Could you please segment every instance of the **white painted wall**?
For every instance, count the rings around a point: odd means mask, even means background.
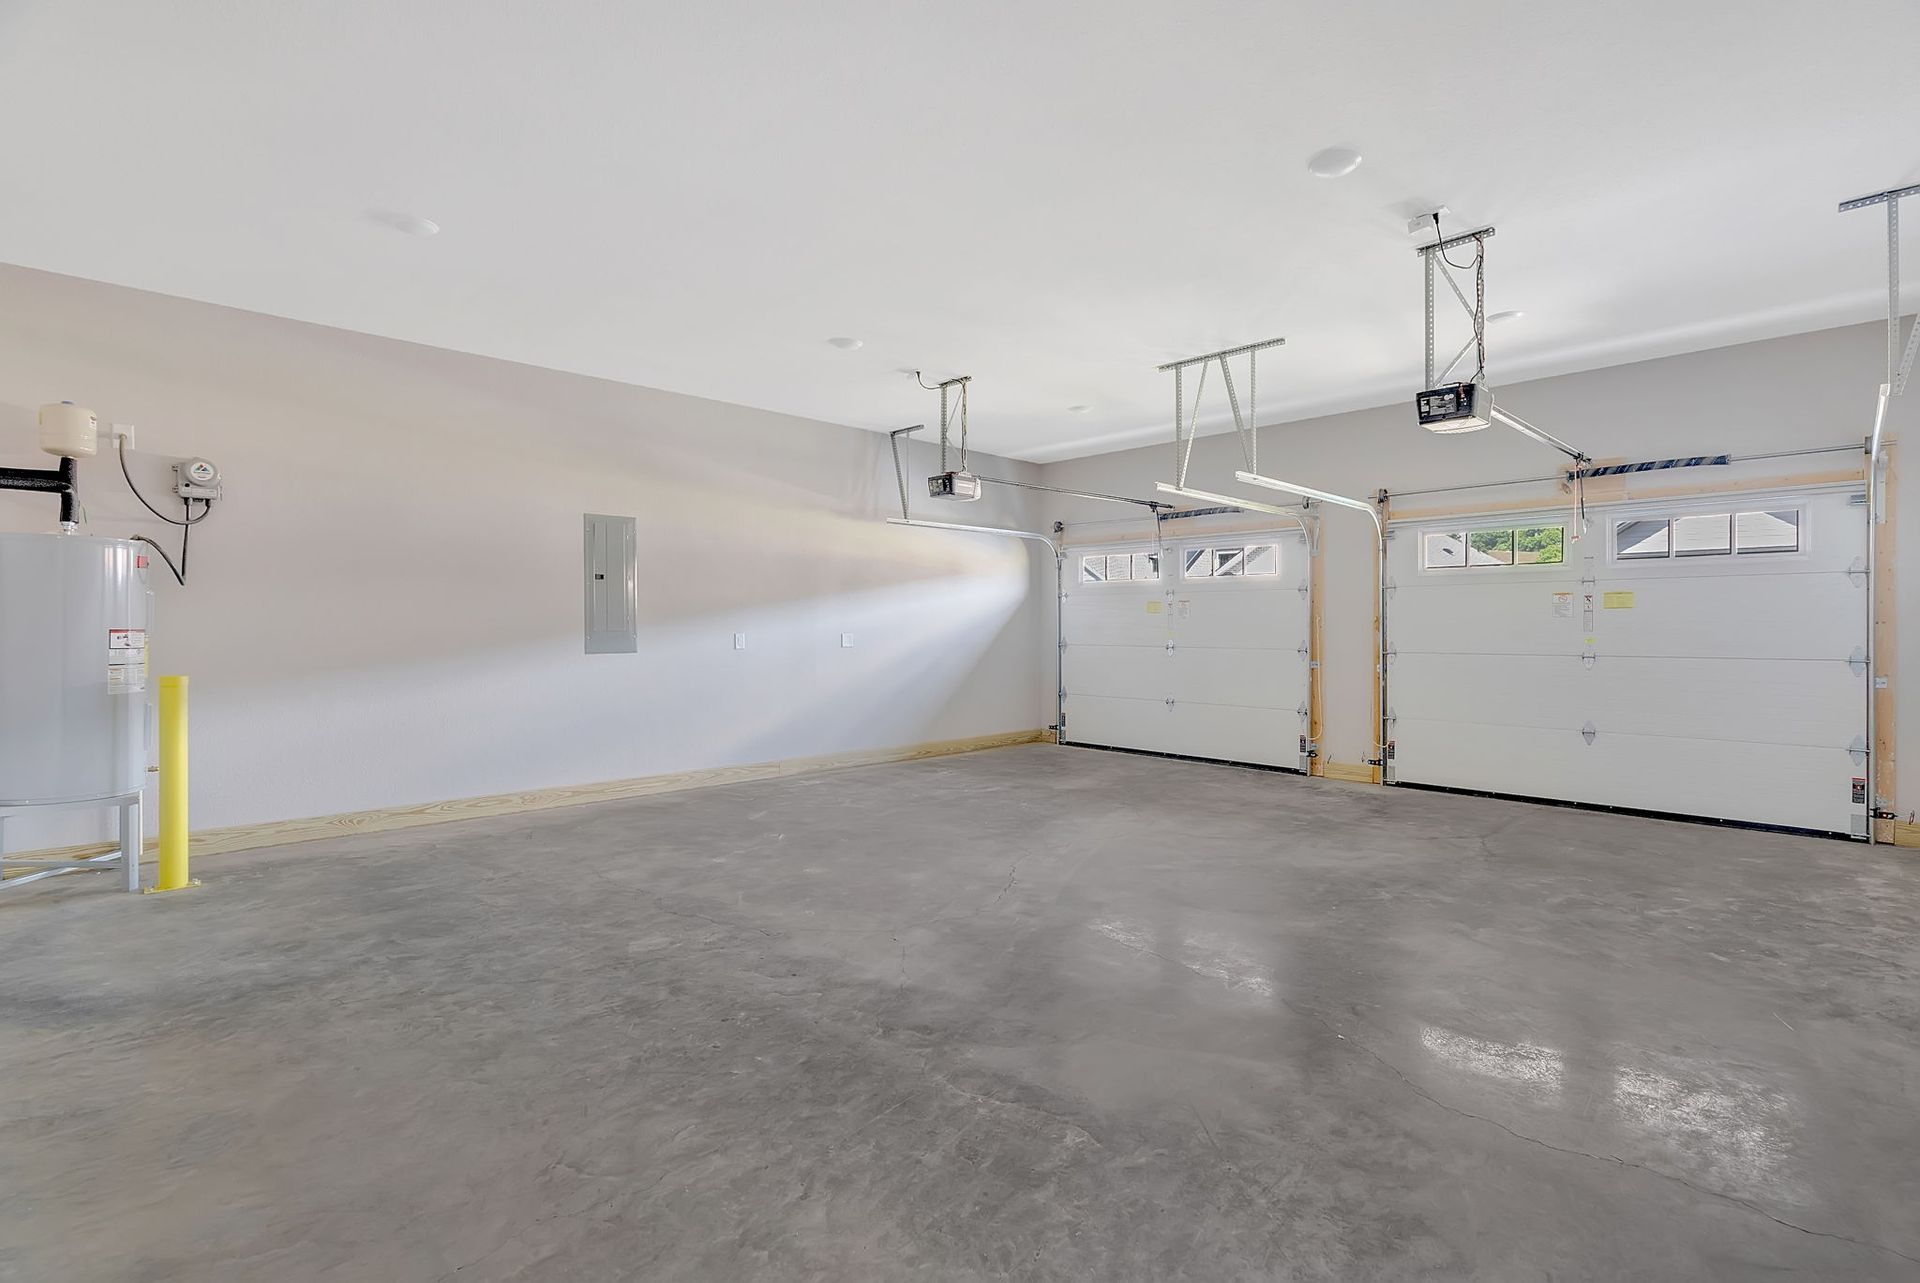
[[[156,670],[192,676],[194,827],[219,826],[1029,729],[1051,722],[1052,558],[1013,540],[898,529],[881,523],[898,502],[884,435],[18,269],[0,269],[0,463],[43,467],[32,425],[37,404],[66,397],[139,429],[135,476],[151,496],[165,494],[171,458],[202,453],[224,469],[228,497],[194,534],[188,588],[177,588],[157,565]],[[639,654],[582,654],[581,513],[635,514],[642,551]],[[146,517],[105,454],[81,468],[87,532],[149,535],[176,549],[177,533]],[[984,501],[915,514],[1030,527],[1038,515],[1030,492],[997,489]],[[0,530],[53,530],[56,508],[47,498],[0,492]],[[99,836],[105,822],[44,820],[8,833],[9,849]],[[1031,480],[1037,468],[976,457],[976,466]],[[910,478],[930,473],[932,446],[920,444]]]
[[[1868,434],[1885,359],[1884,324],[1852,326],[1498,388],[1502,404],[1599,458],[1645,459],[1728,452],[1739,455],[1854,443]],[[1551,474],[1561,456],[1498,426],[1476,434],[1444,437],[1424,432],[1413,422],[1410,403],[1290,423],[1262,431],[1262,472],[1353,496]],[[1372,666],[1372,525],[1364,514],[1332,509],[1326,513],[1324,614],[1323,751],[1335,761],[1357,763],[1368,753]],[[1170,410],[1168,438],[1163,444],[1048,464],[1043,477],[1049,485],[1151,497],[1154,482],[1173,478]],[[1920,592],[1901,593],[1899,667],[1909,681],[1899,686],[1898,796],[1909,810],[1920,806]],[[1195,445],[1189,485],[1286,503],[1285,497],[1240,486],[1232,477],[1241,464],[1237,439],[1230,434],[1203,438]],[[1111,504],[1056,499],[1049,513],[1069,522],[1069,539],[1138,526]],[[1706,481],[1857,467],[1857,456],[1828,455],[1715,469]],[[1920,550],[1920,460],[1909,460],[1898,499],[1897,547]],[[1406,507],[1524,499],[1551,493],[1548,485],[1407,498]],[[1920,423],[1920,386],[1897,407],[1888,431]],[[1286,379],[1285,351],[1262,369],[1263,382]],[[1683,485],[1684,473],[1646,480],[1645,487]],[[1219,396],[1217,374],[1208,395]]]

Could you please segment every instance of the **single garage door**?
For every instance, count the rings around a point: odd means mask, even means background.
[[[1857,488],[1592,509],[1585,539],[1572,540],[1570,516],[1490,517],[1395,525],[1389,545],[1389,697],[1393,780],[1864,836],[1866,518]]]
[[[1296,530],[1069,550],[1069,585],[1063,605],[1065,712],[1067,742],[1299,769],[1306,767],[1301,740],[1308,730],[1309,664],[1309,568],[1304,538]]]

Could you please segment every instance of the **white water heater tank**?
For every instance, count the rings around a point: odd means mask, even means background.
[[[126,540],[70,535],[0,533],[0,807],[113,798],[141,790],[145,780],[150,678],[146,646],[152,606],[142,546]]]

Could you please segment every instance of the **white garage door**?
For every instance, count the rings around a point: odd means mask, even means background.
[[[1307,733],[1309,568],[1303,537],[1296,531],[1166,541],[1160,550],[1146,544],[1069,550],[1069,584],[1063,610],[1067,742],[1303,769],[1302,737]]]
[[[1865,718],[1865,520],[1852,492],[1844,490],[1592,509],[1587,537],[1575,543],[1559,518],[1456,520],[1395,526],[1389,552],[1389,693],[1395,782],[1425,784],[1860,835],[1864,834]]]

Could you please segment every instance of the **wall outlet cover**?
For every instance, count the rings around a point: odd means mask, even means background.
[[[840,635],[840,646],[843,648],[852,648],[854,644],[854,634],[850,632],[842,632]]]
[[[746,649],[747,641],[747,635],[743,632],[737,632],[733,634],[733,648],[736,650],[742,650]]]

